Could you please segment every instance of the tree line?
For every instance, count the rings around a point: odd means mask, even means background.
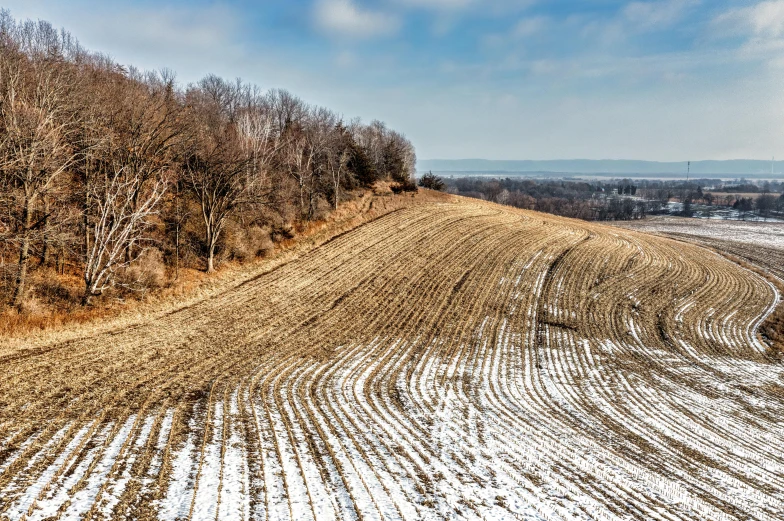
[[[521,179],[508,178],[492,179],[473,177],[443,179],[449,192],[456,194],[483,199],[520,208],[587,220],[628,220],[642,218],[660,208],[659,204],[628,197],[637,193],[637,186],[628,180],[605,182]]]
[[[83,282],[82,303],[115,288],[131,291],[177,276],[183,266],[213,271],[220,259],[249,257],[267,252],[275,240],[290,238],[300,224],[322,218],[356,190],[386,179],[405,189],[411,186],[416,158],[414,148],[407,138],[376,120],[367,125],[357,119],[349,120],[324,107],[310,105],[284,89],[264,91],[250,83],[209,75],[196,83],[180,87],[171,71],[144,72],[117,64],[104,55],[83,49],[70,34],[43,21],[15,21],[8,12],[0,9],[0,275],[2,303],[20,308],[29,290],[32,271],[79,274]]]
[[[430,173],[423,176],[428,186],[435,182],[431,177],[444,184],[449,192],[531,210],[580,219],[605,221],[641,219],[650,214],[671,213],[667,203],[674,201],[682,203],[679,215],[690,217],[696,215],[696,206],[701,205],[701,214],[722,206],[737,210],[741,216],[754,215],[762,218],[784,217],[784,193],[778,194],[770,190],[784,190],[784,184],[767,182],[755,186],[758,194],[754,197],[745,197],[739,194],[720,195],[712,192],[721,181],[707,179],[690,181],[678,180],[650,180],[646,179],[598,181],[463,177],[438,178]]]

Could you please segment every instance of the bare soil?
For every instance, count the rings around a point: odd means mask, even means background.
[[[446,196],[392,200],[371,219],[349,217],[306,245],[176,305],[164,305],[105,323],[78,326],[0,348],[0,518],[17,519],[477,519],[781,519],[784,514],[784,429],[784,370],[757,335],[757,328],[776,306],[779,292],[769,280],[703,247],[648,234]]]

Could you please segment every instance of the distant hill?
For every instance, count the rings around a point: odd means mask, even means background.
[[[589,174],[632,175],[685,175],[687,171],[687,162],[664,162],[633,160],[503,160],[469,159],[448,160],[438,159],[418,160],[417,171],[429,171],[463,173],[494,173],[498,174],[529,173]],[[739,159],[741,160],[719,160],[691,161],[691,175],[696,176],[727,175],[738,176],[771,177],[771,161]],[[776,161],[773,167],[775,173],[773,177],[784,177],[784,161]]]

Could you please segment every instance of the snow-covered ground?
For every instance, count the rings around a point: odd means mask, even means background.
[[[753,390],[784,383],[784,367],[722,357],[702,358],[684,341],[682,354],[645,347],[643,327],[631,319],[628,341],[583,338],[566,329],[551,334],[546,345],[535,349],[537,311],[520,310],[514,297],[501,317],[488,317],[450,357],[443,354],[444,339],[433,338],[418,356],[411,355],[423,345],[394,337],[340,348],[329,364],[315,363],[282,369],[283,385],[273,375],[266,388],[239,387],[201,413],[203,433],[197,438],[194,418],[191,433],[170,452],[170,469],[162,497],[153,504],[160,519],[288,519],[292,520],[353,519],[440,519],[613,520],[628,519],[779,520],[784,518],[784,459],[778,450],[784,443],[784,409],[781,402]],[[150,438],[153,415],[140,422],[133,415],[122,425],[108,425],[92,433],[97,443],[65,473],[57,474],[87,433],[84,427],[36,482],[27,485],[8,514],[11,519],[41,519],[67,504],[62,518],[75,519],[96,508],[109,518],[129,483],[128,472]],[[750,329],[728,318],[719,324],[711,323],[715,310],[708,310],[697,323],[702,335],[720,344],[754,343]],[[242,415],[250,412],[258,436],[244,437]],[[250,470],[248,444],[255,439],[259,449],[256,473]],[[518,296],[517,278],[505,277],[498,282],[502,290]],[[155,446],[161,448],[172,420],[168,411]],[[680,306],[677,321],[682,324],[694,302]],[[367,388],[395,389],[395,400]],[[572,315],[552,306],[548,312],[567,318]],[[619,366],[611,360],[627,358],[638,362]],[[683,450],[695,456],[689,461],[682,459]],[[400,371],[397,362],[408,359],[408,365]],[[533,292],[543,290],[540,276]]]
[[[657,216],[638,221],[613,223],[627,228],[650,232],[671,233],[718,239],[765,246],[784,250],[784,223],[780,222],[750,221],[722,220],[689,218],[662,216]]]

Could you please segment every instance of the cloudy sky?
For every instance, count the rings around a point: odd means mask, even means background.
[[[228,78],[240,77],[264,87],[285,87],[308,101],[325,105],[349,117],[380,119],[411,137],[420,158],[554,159],[559,158],[680,160],[784,157],[784,0],[667,0],[633,1],[601,0],[268,0],[220,2],[155,0],[117,1],[5,0],[1,3],[17,18],[43,18],[72,32],[86,47],[108,53],[119,62],[146,69],[173,68],[184,85],[212,71]]]

